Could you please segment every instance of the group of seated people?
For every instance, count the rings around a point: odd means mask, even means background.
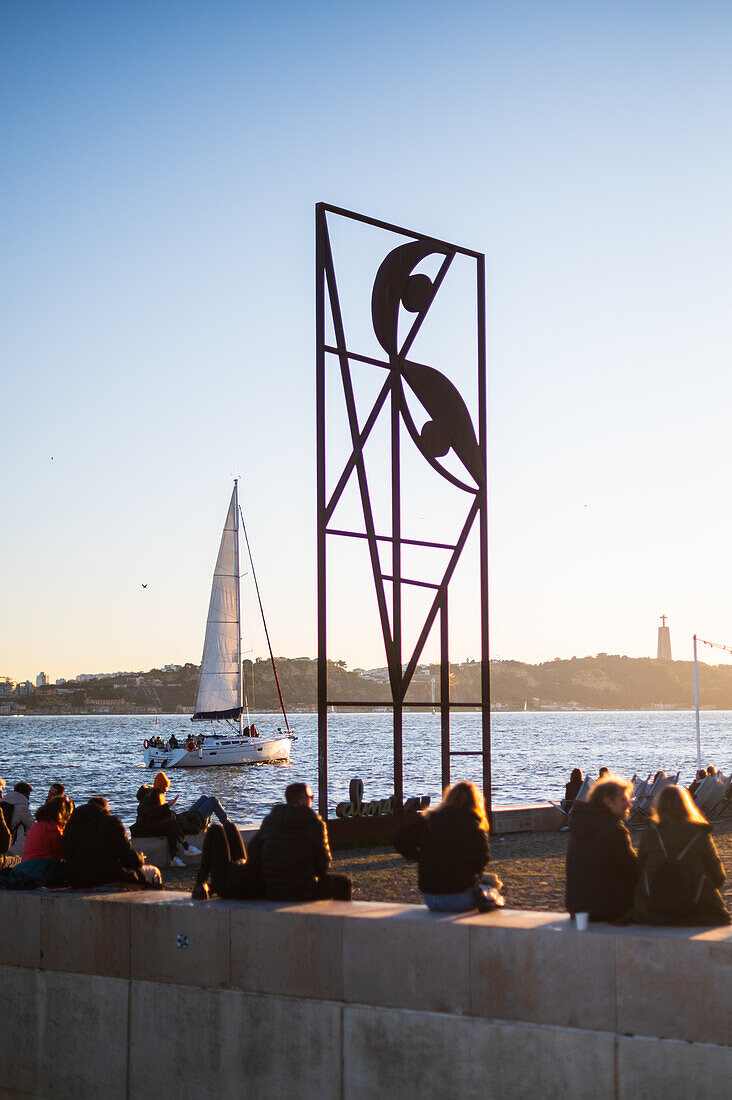
[[[566,907],[571,915],[588,914],[589,921],[686,925],[729,925],[730,917],[719,890],[725,880],[724,868],[711,835],[713,830],[684,787],[670,782],[656,796],[636,852],[626,822],[631,810],[633,784],[608,771],[591,786],[586,801],[575,801],[569,819],[569,838],[566,863]]]
[[[626,823],[631,807],[633,784],[605,769],[582,802],[575,797],[570,815],[566,868],[566,907],[571,915],[587,914],[589,920],[623,923],[722,925],[732,921],[719,891],[726,878],[708,823],[685,788],[670,782],[658,793],[636,852]],[[133,836],[164,836],[175,866],[184,866],[176,846],[198,853],[185,837],[206,830],[192,898],[202,901],[217,893],[221,898],[296,901],[331,898],[350,901],[353,883],[348,875],[333,873],[326,824],[313,808],[313,792],[305,782],[290,783],[283,803],[274,806],[246,848],[238,829],[215,796],[201,795],[186,812],[176,813],[177,796],[168,803],[169,779],[159,771],[152,782],[138,790],[138,818],[131,830]],[[23,781],[5,795],[6,782],[0,778],[0,888],[67,885],[78,889],[115,883],[140,887],[161,885],[160,874],[132,846],[124,825],[103,797],[95,796],[77,808],[60,783],[52,784],[45,802],[31,815],[29,801],[32,788]],[[485,911],[504,904],[499,878],[486,873],[489,857],[488,825],[482,793],[471,783],[461,781],[447,788],[439,805],[415,816],[395,832],[394,847],[406,859],[417,863],[419,889],[429,910],[445,912]]]
[[[313,808],[313,792],[306,783],[296,782],[288,785],[285,791],[285,803],[276,804],[246,848],[237,827],[229,820],[209,826],[204,839],[202,857],[192,895],[194,900],[206,900],[213,892],[224,898],[242,899],[267,898],[272,900],[293,901],[333,898],[339,900],[351,900],[353,883],[348,875],[330,872],[331,855],[325,823]]]
[[[158,869],[146,863],[144,854],[134,851],[121,818],[110,812],[107,800],[100,796],[91,797],[86,804],[77,807],[67,795],[63,783],[52,783],[45,802],[31,814],[30,807],[31,785],[25,782],[17,783],[13,792],[5,794],[6,781],[0,778],[0,888],[27,889],[42,886],[70,886],[74,888],[87,888],[116,883],[142,887],[163,885]]]

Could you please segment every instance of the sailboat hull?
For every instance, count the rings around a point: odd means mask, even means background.
[[[147,767],[160,769],[241,765],[269,763],[289,763],[291,739],[287,737],[274,739],[233,737],[231,738],[205,738],[202,746],[191,751],[184,747],[167,750],[150,747],[144,750],[144,760]]]

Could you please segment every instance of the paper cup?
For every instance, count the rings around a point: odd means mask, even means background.
[[[581,913],[576,913],[575,915],[576,927],[578,931],[586,931],[588,927],[589,915],[586,911]]]

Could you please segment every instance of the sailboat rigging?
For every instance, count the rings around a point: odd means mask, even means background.
[[[228,730],[185,736],[182,744],[155,738],[144,743],[144,763],[151,768],[192,767],[289,761],[292,735],[283,699],[247,534],[238,500],[238,479],[235,479],[213,577],[200,671],[192,722],[224,723]],[[278,729],[275,736],[261,736],[253,722],[245,727],[243,720],[245,705],[243,694],[239,544],[240,521],[244,534],[287,734]]]

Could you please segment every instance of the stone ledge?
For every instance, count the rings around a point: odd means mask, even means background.
[[[557,831],[565,819],[560,810],[550,802],[493,807],[493,836],[515,833]],[[343,819],[331,818],[328,823],[331,848],[338,851],[341,839],[345,847],[368,846],[372,843],[370,824],[382,822],[383,827],[377,843],[390,843],[395,829],[413,815],[401,815],[401,821],[392,815],[388,818]],[[149,862],[159,867],[170,867],[167,845],[163,838],[150,837],[146,838],[132,838],[132,844],[136,851],[144,851]],[[238,826],[239,831],[246,846],[258,829]],[[201,849],[205,833],[188,836],[188,841]],[[199,857],[188,857],[182,852],[182,858],[187,862],[196,863]],[[359,833],[359,820],[363,824],[362,837]]]
[[[732,928],[699,929],[596,925],[580,934],[566,914],[503,910],[488,914],[433,914],[419,906],[361,902],[280,903],[223,901],[195,902],[182,892],[0,892],[0,964],[14,968],[213,989],[234,989],[247,993],[330,1001],[545,1025],[732,1046]]]
[[[144,852],[147,862],[160,868],[165,868],[171,866],[166,839],[158,837],[131,837],[132,847],[138,852]],[[199,849],[203,847],[205,833],[187,835],[187,841]],[[179,854],[185,863],[195,865],[200,862],[200,855],[188,855],[184,849],[180,849]],[[246,846],[258,830],[239,827],[239,832]]]

